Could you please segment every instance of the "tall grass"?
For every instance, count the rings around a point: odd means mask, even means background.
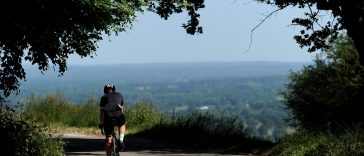
[[[37,97],[33,95],[26,101],[24,102],[24,106],[23,113],[27,118],[31,118],[43,123],[60,123],[68,126],[81,127],[90,127],[97,126],[99,122],[99,108],[95,99],[90,98],[85,104],[72,104],[66,101],[64,96],[60,93],[56,93],[55,95],[47,95],[44,97]]]
[[[97,128],[99,123],[99,116],[100,112],[99,101],[91,96],[85,103],[79,104],[68,103],[62,93],[57,93],[53,95],[47,95],[43,97],[37,97],[33,95],[25,101],[24,100],[23,107],[24,105],[23,113],[25,117],[33,119],[42,123],[55,124],[59,124],[72,127],[92,127]],[[140,131],[149,128],[155,124],[160,120],[162,114],[155,106],[148,102],[144,99],[143,99],[136,102],[136,104],[130,105],[126,104],[124,107],[126,111],[124,111],[128,128],[129,129],[134,129],[134,131]]]
[[[194,146],[194,147],[211,148],[218,150],[226,149],[243,151],[251,153],[253,152],[253,149],[260,148],[271,147],[273,143],[255,138],[251,136],[247,135],[245,127],[242,120],[236,116],[229,116],[213,114],[209,112],[202,112],[196,111],[190,114],[169,118],[164,118],[157,124],[152,128],[138,134],[142,136],[147,137],[162,139],[176,143]]]
[[[355,126],[357,127],[344,128],[344,130],[340,132],[325,132],[307,131],[303,131],[295,133],[294,134],[285,136],[282,140],[280,140],[276,146],[266,153],[266,155],[275,156],[338,156],[364,156],[364,130],[359,126]]]

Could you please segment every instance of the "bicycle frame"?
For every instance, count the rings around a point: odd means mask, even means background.
[[[113,126],[111,136],[112,138],[111,147],[112,145],[111,150],[111,154],[109,155],[114,156],[120,156],[117,145],[117,142],[118,140],[116,136],[115,131],[114,129],[116,124],[115,125],[116,120],[114,119],[112,119],[112,128]],[[101,130],[102,134],[104,134],[104,130],[102,128]]]

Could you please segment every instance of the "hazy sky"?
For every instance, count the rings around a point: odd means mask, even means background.
[[[286,9],[275,14],[258,28],[254,33],[251,47],[249,51],[245,52],[249,45],[250,41],[251,30],[270,12],[275,9],[265,4],[247,3],[251,0],[205,0],[206,7],[200,10],[200,21],[205,33],[193,36],[187,34],[181,25],[188,20],[187,14],[174,14],[168,21],[161,19],[158,15],[148,12],[146,12],[138,17],[132,29],[117,36],[113,36],[98,43],[99,47],[94,58],[81,58],[75,55],[70,57],[69,64],[88,65],[129,63],[179,62],[235,61],[312,61],[314,54],[310,54],[303,49],[300,49],[298,44],[294,41],[293,36],[298,33],[301,27],[290,26],[292,18],[302,15],[301,11],[295,8]]]

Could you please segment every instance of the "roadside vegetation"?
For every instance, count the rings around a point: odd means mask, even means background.
[[[272,142],[258,139],[246,134],[244,125],[240,118],[214,114],[207,112],[195,112],[188,115],[180,116],[168,115],[158,110],[156,106],[150,103],[145,99],[141,99],[131,106],[125,106],[125,114],[127,122],[128,131],[128,135],[132,135],[146,137],[168,141],[175,143],[189,145],[202,148],[216,148],[223,149],[228,147],[231,150],[242,150],[244,145],[244,151],[250,152],[247,148],[252,149],[253,147],[257,148],[263,146],[271,146]],[[97,134],[101,134],[97,127],[99,120],[99,110],[98,101],[91,98],[84,104],[74,104],[67,102],[61,92],[54,95],[48,95],[41,97],[32,96],[23,103],[22,115],[24,118],[31,119],[38,122],[50,125],[53,129],[53,133],[69,133],[73,131],[78,133]],[[62,127],[61,131],[56,127]]]
[[[223,114],[215,114],[207,111],[205,112],[196,111],[189,114],[178,116],[165,119],[155,125],[151,128],[140,132],[134,135],[155,139],[160,139],[174,143],[178,145],[182,145],[200,149],[208,149],[223,153],[226,152],[244,154],[260,154],[273,146],[272,142],[268,140],[263,140],[250,135],[246,133],[246,129],[242,120],[237,116],[226,116]]]
[[[35,122],[31,120],[27,120],[23,118],[13,110],[7,107],[2,102],[0,110],[0,133],[1,143],[0,150],[2,155],[13,156],[59,156],[64,155],[63,143],[60,138],[49,133],[48,128],[46,125]]]
[[[292,72],[290,77],[291,81],[287,86],[286,90],[282,92],[283,100],[284,104],[292,111],[291,125],[296,127],[297,132],[286,136],[277,142],[275,147],[270,150],[266,155],[279,156],[348,156],[360,156],[364,155],[364,129],[363,121],[364,117],[362,104],[362,100],[364,92],[364,68],[360,65],[357,52],[354,47],[352,40],[346,36],[340,36],[332,46],[330,50],[319,56],[314,60],[315,64],[305,67],[300,72]]]
[[[276,146],[266,153],[266,155],[273,156],[360,156],[364,155],[364,132],[361,126],[355,126],[348,128],[344,128],[339,132],[332,132],[328,131],[324,132],[316,131],[300,131],[300,132],[285,136],[283,139],[278,142]]]
[[[40,97],[33,95],[21,104],[23,105],[22,114],[25,118],[31,119],[41,123],[49,124],[55,128],[60,127],[63,129],[68,129],[70,132],[75,131],[78,127],[79,133],[95,134],[99,134],[100,130],[98,129],[100,109],[98,100],[94,98],[90,97],[89,100],[84,103],[76,104],[68,102],[61,92],[59,92],[53,95],[50,94],[43,97]],[[125,106],[125,115],[127,119],[128,132],[136,132],[144,130],[150,128],[162,119],[162,113],[158,111],[154,105],[150,104],[144,99],[143,99],[130,106]],[[57,131],[61,133],[65,133],[66,132]]]

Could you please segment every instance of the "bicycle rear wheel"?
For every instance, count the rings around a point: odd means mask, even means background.
[[[119,156],[119,152],[117,148],[117,140],[114,135],[112,138],[112,147],[111,156]]]

